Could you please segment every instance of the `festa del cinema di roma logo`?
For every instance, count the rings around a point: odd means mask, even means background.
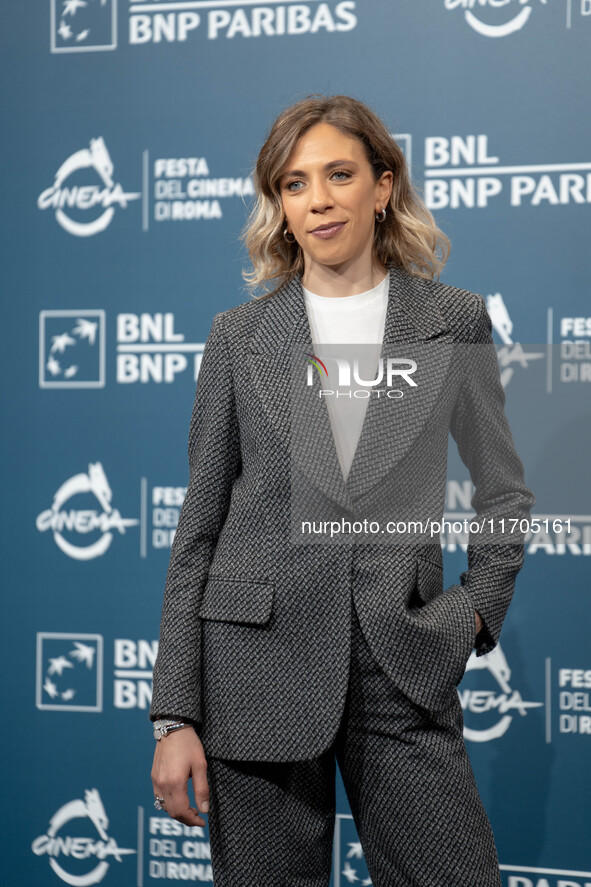
[[[53,184],[39,195],[37,202],[39,210],[53,209],[58,223],[64,230],[73,235],[81,237],[88,237],[104,231],[112,221],[116,208],[126,208],[129,201],[141,198],[141,193],[127,193],[113,178],[114,166],[103,138],[90,139],[90,147],[76,151],[61,164],[56,173]],[[78,184],[80,170],[87,179],[86,183]],[[67,184],[70,177],[74,177],[75,183]]]
[[[84,792],[84,800],[76,799],[65,804],[51,817],[46,834],[37,837],[32,844],[32,852],[38,856],[45,855],[49,856],[49,864],[54,873],[67,884],[82,887],[97,884],[105,877],[112,859],[121,862],[123,856],[137,853],[135,849],[120,848],[115,839],[107,834],[109,823],[98,789],[89,789]],[[99,838],[67,835],[67,828],[74,820],[89,820]],[[82,860],[96,859],[96,864],[89,870],[75,873],[68,871],[60,861],[60,856],[69,859],[68,869],[77,868]]]
[[[85,561],[102,556],[111,545],[114,529],[124,536],[127,528],[140,524],[138,519],[123,518],[118,510],[110,505],[113,495],[101,462],[89,463],[88,473],[79,473],[65,481],[54,494],[52,507],[40,513],[36,520],[37,529],[41,532],[51,529],[55,541],[60,550],[73,559]],[[76,496],[85,494],[94,496],[100,506],[100,511],[95,508],[66,508],[67,503]],[[76,537],[83,537],[90,533],[99,534],[89,545],[81,545],[65,536],[66,532]]]
[[[510,727],[516,713],[524,717],[530,709],[542,707],[543,703],[523,700],[519,690],[511,687],[511,669],[501,647],[498,643],[493,650],[481,657],[477,657],[475,651],[471,653],[466,666],[466,674],[475,672],[479,675],[487,674],[492,682],[493,687],[486,681],[481,681],[481,686],[463,686],[458,689],[461,704],[464,714],[464,737],[469,741],[482,743],[502,737]]]
[[[533,4],[538,2],[547,6],[547,0],[445,0],[445,10],[463,9],[465,20],[472,29],[483,36],[493,38],[497,38],[506,36],[522,29],[530,17]],[[495,11],[487,16],[482,11],[483,6],[491,8]],[[483,20],[485,16],[493,21]]]

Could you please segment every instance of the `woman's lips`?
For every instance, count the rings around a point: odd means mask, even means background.
[[[342,229],[346,223],[335,223],[335,224],[330,226],[330,227],[318,229],[311,232],[312,235],[321,239],[329,239],[337,235]]]

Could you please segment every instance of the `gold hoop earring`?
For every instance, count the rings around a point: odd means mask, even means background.
[[[377,222],[379,223],[383,223],[384,222],[386,218],[387,212],[385,208],[382,208],[380,212],[381,213],[376,213],[375,217]]]
[[[291,244],[295,242],[296,239],[292,232],[288,232],[287,226],[283,231],[283,237],[286,242]]]

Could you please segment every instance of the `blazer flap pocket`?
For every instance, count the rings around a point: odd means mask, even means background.
[[[419,556],[417,559],[417,576],[416,585],[419,596],[426,603],[431,600],[443,591],[443,569],[441,565],[431,560]]]
[[[274,584],[270,582],[210,576],[205,587],[198,615],[200,618],[233,622],[262,624],[268,621],[272,612],[274,592]]]

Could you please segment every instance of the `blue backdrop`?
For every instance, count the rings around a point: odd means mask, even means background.
[[[196,375],[213,314],[247,300],[240,272],[248,263],[238,239],[252,199],[251,169],[272,121],[282,108],[312,92],[350,94],[370,104],[396,134],[432,212],[453,243],[443,281],[486,295],[497,339],[510,419],[536,503],[539,531],[529,535],[527,559],[496,651],[470,662],[460,687],[468,749],[496,838],[506,887],[580,887],[591,884],[589,752],[591,748],[591,649],[589,644],[591,527],[587,450],[591,431],[591,318],[588,252],[591,173],[589,105],[591,8],[590,0],[306,0],[189,0],[45,0],[6,5],[3,18],[4,125],[2,129],[4,285],[2,344],[5,425],[2,446],[5,634],[3,867],[15,885],[144,885],[169,880],[212,882],[207,830],[187,829],[153,810],[149,772],[154,745],[147,717],[163,587],[172,537],[187,483],[186,443]],[[333,884],[370,883],[343,790],[339,783]],[[471,510],[466,469],[450,454],[447,515],[458,518]],[[446,583],[454,583],[465,564],[465,544],[452,533],[444,534]]]

